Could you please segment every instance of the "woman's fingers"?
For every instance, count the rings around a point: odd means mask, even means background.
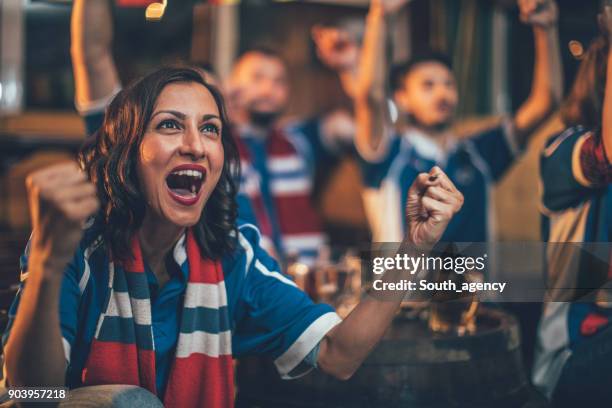
[[[55,181],[67,179],[70,180],[74,179],[85,178],[84,174],[75,162],[62,162],[39,170],[33,173],[29,178],[39,181]]]
[[[75,162],[67,162],[48,167],[31,174],[26,181],[32,205],[33,215],[33,220],[39,220],[46,216],[59,217],[71,221],[82,221],[93,213],[99,205],[96,188],[88,179]]]
[[[99,199],[90,197],[77,201],[73,201],[67,202],[62,205],[66,219],[72,222],[80,224],[85,221],[98,210],[99,206]]]
[[[434,186],[439,184],[437,177],[431,173],[420,173],[415,179],[409,190],[409,196],[412,194],[423,195],[429,187]]]
[[[464,200],[463,194],[459,191],[444,171],[437,166],[434,166],[430,171],[428,181],[430,184],[426,189],[424,193],[425,196],[444,203],[451,205],[453,213],[457,213],[463,204]]]
[[[59,203],[65,202],[80,201],[87,198],[96,198],[96,187],[92,183],[88,182],[79,182],[81,183],[66,186],[53,192],[53,200]]]
[[[459,199],[456,194],[454,194],[446,189],[440,186],[432,186],[427,189],[425,193],[425,197],[429,197],[441,202],[449,204],[453,204],[458,203]]]
[[[429,218],[439,222],[445,221],[449,221],[452,217],[455,212],[454,210],[454,206],[437,200],[430,197],[425,196],[422,200],[422,205],[425,211],[429,214]]]

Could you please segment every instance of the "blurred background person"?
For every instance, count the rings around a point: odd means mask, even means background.
[[[608,287],[610,279],[610,244],[592,244],[611,241],[612,233],[612,111],[612,64],[612,4],[601,0],[602,11],[597,18],[602,32],[590,45],[584,56],[571,91],[561,109],[561,117],[567,129],[551,138],[542,152],[541,165],[541,177],[543,188],[543,239],[548,241],[546,264],[549,290],[539,328],[533,382],[548,396],[552,398],[555,407],[572,407],[582,404],[601,407],[602,402],[612,400],[612,393],[608,385],[612,380],[610,372],[612,333],[612,296]]]
[[[353,91],[357,124],[356,147],[363,160],[362,168],[364,183],[369,190],[365,196],[374,242],[395,242],[405,229],[400,217],[406,202],[406,190],[403,185],[414,178],[422,168],[436,164],[444,168],[466,196],[465,206],[449,227],[443,240],[450,242],[486,242],[492,237],[489,228],[489,190],[492,183],[497,182],[526,146],[533,131],[549,117],[557,105],[562,93],[561,70],[557,34],[557,5],[552,1],[520,0],[519,5],[522,21],[533,26],[535,45],[535,64],[530,95],[513,116],[505,119],[497,126],[463,140],[457,140],[451,128],[458,101],[457,85],[448,57],[432,51],[416,52],[408,61],[394,67],[389,79],[395,104],[401,116],[406,116],[407,127],[399,133],[393,128],[389,118],[385,87],[386,57],[385,19],[389,12],[383,0],[374,0],[370,8],[356,85]]]
[[[289,255],[296,255],[301,262],[312,265],[316,259],[320,248],[326,241],[321,220],[312,198],[317,167],[326,165],[344,149],[350,148],[354,130],[351,117],[338,111],[302,122],[285,124],[281,120],[289,102],[290,91],[287,65],[279,54],[267,48],[255,48],[244,53],[236,62],[229,81],[228,89],[231,96],[233,117],[241,158],[242,173],[241,190],[252,202],[258,225],[282,260]]]

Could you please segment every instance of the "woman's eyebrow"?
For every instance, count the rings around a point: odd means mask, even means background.
[[[186,115],[178,111],[170,110],[161,110],[156,112],[150,117],[153,118],[158,115],[163,113],[167,113],[177,117],[180,119],[185,119],[186,117]]]
[[[204,120],[216,119],[220,120],[220,117],[218,115],[212,114],[206,114],[202,116],[202,120],[206,121]]]
[[[158,115],[163,113],[167,113],[177,117],[180,119],[184,120],[187,116],[183,113],[178,111],[170,110],[161,110],[156,112],[150,117],[153,118]],[[202,116],[202,120],[206,121],[204,120],[216,119],[220,120],[220,116],[213,114],[206,114]]]

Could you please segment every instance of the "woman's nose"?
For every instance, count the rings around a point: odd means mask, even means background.
[[[190,127],[185,128],[185,131],[180,149],[181,154],[191,156],[192,160],[198,160],[204,158],[206,154],[206,148],[204,140],[197,127]]]

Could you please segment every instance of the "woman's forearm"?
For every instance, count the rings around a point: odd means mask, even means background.
[[[66,364],[62,342],[59,314],[59,302],[62,277],[62,273],[56,273],[56,269],[61,267],[42,261],[33,252],[29,264],[29,274],[22,293],[18,310],[5,351],[5,356],[8,381],[11,386],[63,386],[65,382],[65,374]]]
[[[356,371],[368,354],[382,337],[392,321],[402,301],[411,290],[402,291],[389,290],[369,293],[368,297],[360,302],[345,320],[328,332],[320,344],[318,364],[323,371],[342,379],[347,379]],[[453,216],[462,208],[464,197],[444,172],[435,165],[428,173],[422,173],[417,176],[408,191],[406,202],[407,233],[396,255],[403,259],[425,256],[429,250],[423,248],[432,248],[440,240]],[[398,262],[393,262],[394,267],[382,276],[380,287],[385,288],[385,283],[408,283],[408,288],[427,275],[427,270],[410,271],[402,270]],[[425,300],[431,293],[415,294],[412,300]]]
[[[407,293],[399,291],[395,292],[388,291],[375,294],[370,294],[358,304],[352,312],[326,336],[322,342],[319,354],[318,365],[320,369],[340,379],[348,379],[359,367],[368,355],[383,336],[391,323]],[[382,278],[383,282],[399,282],[403,279],[414,280],[417,275],[412,275],[403,271],[389,270]],[[411,253],[410,246],[406,240],[402,245],[399,253]],[[419,252],[419,256],[423,253]]]

